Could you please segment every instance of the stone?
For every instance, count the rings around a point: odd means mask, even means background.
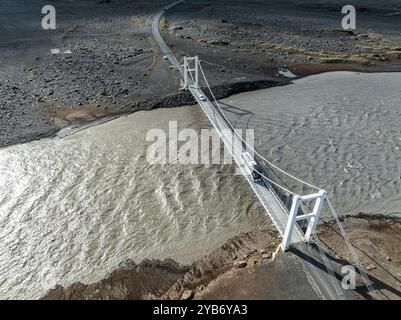
[[[247,266],[247,262],[243,260],[239,260],[241,261],[236,261],[234,262],[234,266],[236,266],[238,268],[243,268]]]
[[[121,270],[132,270],[136,268],[137,266],[135,262],[131,259],[127,259],[119,264],[118,269]]]
[[[181,296],[181,300],[189,300],[193,298],[194,296],[194,292],[191,290],[185,290]]]
[[[205,286],[203,285],[201,285],[197,287],[197,291],[199,292],[204,290],[205,288]]]
[[[176,31],[185,29],[181,26],[179,25],[175,26],[174,26],[169,29],[172,31]]]

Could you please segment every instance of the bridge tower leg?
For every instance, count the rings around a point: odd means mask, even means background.
[[[196,57],[184,57],[184,88],[187,90],[191,87],[199,88],[199,60],[198,56],[194,56]]]
[[[305,241],[308,242],[312,239],[312,237],[315,233],[317,224],[319,220],[322,208],[327,195],[327,192],[321,189],[318,193],[304,196],[294,195],[292,205],[287,223],[286,229],[283,237],[283,241],[281,246],[283,251],[286,251],[290,246],[292,242],[292,235],[298,221],[307,220],[308,222],[308,226],[306,232],[303,236]],[[298,209],[304,209],[303,203],[315,201],[312,213],[305,213]],[[303,213],[300,215],[298,215],[299,211]]]

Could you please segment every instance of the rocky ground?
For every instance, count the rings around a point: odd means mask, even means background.
[[[223,1],[213,2],[205,0],[194,2],[187,2],[168,13],[165,36],[178,54],[198,54],[204,62],[208,70],[208,74],[214,73],[214,80],[237,77],[239,73],[256,76],[278,76],[281,69],[288,69],[300,76],[318,72],[333,70],[400,70],[401,45],[399,12],[400,4],[392,0],[383,4],[368,0],[354,1],[357,11],[357,29],[353,31],[344,31],[341,26],[342,17],[341,13],[342,3],[338,1],[298,1],[294,0],[278,1],[253,1],[245,5],[238,1]]]
[[[179,266],[173,261],[145,261],[138,265],[131,261],[126,262],[106,279],[94,284],[86,285],[78,283],[65,288],[58,286],[47,293],[43,299],[242,299],[320,299],[297,262],[292,258],[277,251],[280,241],[276,233],[269,231],[259,231],[239,235],[208,256],[188,266]],[[371,280],[380,299],[401,299],[401,251],[399,245],[401,238],[401,221],[379,217],[347,217],[343,223]],[[319,227],[319,240],[332,252],[331,263],[342,266],[350,264],[351,256],[339,234],[338,229],[332,222]],[[365,290],[360,286],[354,297],[362,300],[365,296]]]
[[[399,220],[381,216],[374,217],[361,215],[362,216],[345,217],[343,223],[346,231],[356,249],[357,253],[381,299],[401,299],[401,248],[399,244],[401,240],[401,223]],[[341,264],[345,265],[347,261],[352,261],[351,253],[347,249],[346,244],[334,222],[332,222],[318,228],[318,236],[321,242],[334,253],[333,260],[337,261]]]
[[[0,147],[54,134],[59,129],[71,124],[77,124],[112,114],[120,114],[145,108],[157,98],[162,98],[176,93],[179,83],[177,78],[167,66],[160,66],[161,57],[151,35],[150,25],[154,11],[161,7],[167,1],[97,1],[93,0],[81,1],[49,1],[35,0],[30,2],[7,0],[0,3],[0,58],[2,65],[0,72],[0,94],[2,98],[0,109],[0,127],[2,131],[0,138]],[[56,7],[57,17],[57,30],[41,30],[41,8],[46,4],[52,4]]]
[[[21,0],[4,0],[0,5],[0,58],[2,65],[0,72],[0,93],[2,100],[0,107],[0,147],[53,135],[62,127],[77,125],[102,117],[164,106],[176,106],[190,103],[192,98],[179,92],[179,79],[176,72],[168,67],[152,38],[150,27],[154,13],[169,1],[118,0],[54,1],[35,0],[28,3]],[[379,5],[370,0],[354,1],[358,11],[357,30],[345,33],[341,28],[340,1],[300,1],[296,0],[243,2],[238,0],[188,1],[169,11],[161,26],[169,43],[179,56],[199,54],[212,85],[219,86],[219,96],[223,97],[236,92],[288,83],[289,79],[281,73],[287,69],[299,76],[330,70],[365,70],[369,71],[400,70],[401,43],[400,38],[401,25],[399,17],[400,5],[394,0]],[[57,10],[57,29],[53,31],[41,30],[41,7],[46,4],[54,4]]]

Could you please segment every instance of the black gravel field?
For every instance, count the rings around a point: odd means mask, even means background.
[[[151,25],[153,14],[170,1],[119,0],[43,1],[3,0],[0,4],[0,130],[0,147],[54,135],[60,128],[85,123],[102,117],[165,106],[170,107],[189,103],[192,99],[179,93],[179,79],[176,71],[170,69],[152,38]],[[346,32],[341,29],[341,0],[321,1],[279,0],[265,1],[188,0],[169,12],[162,22],[165,37],[178,56],[199,54],[212,85],[219,86],[218,95],[223,96],[242,91],[251,90],[290,82],[280,71],[287,69],[298,76],[333,70],[387,71],[401,71],[401,1],[392,0],[381,3],[369,0],[352,1],[357,9],[357,30]],[[46,4],[53,4],[57,11],[57,29],[49,31],[41,28],[41,8]]]

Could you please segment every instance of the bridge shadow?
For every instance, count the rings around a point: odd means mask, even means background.
[[[396,281],[401,284],[401,280],[398,278],[392,273],[381,263],[375,258],[370,255],[364,250],[360,247],[356,245],[353,243],[352,245],[359,251],[367,257],[383,270],[386,273]],[[327,227],[332,231],[337,234],[337,235],[342,237],[342,234],[337,230],[331,226],[330,226],[326,224]],[[322,241],[320,242],[324,243],[327,247],[327,244]]]
[[[253,116],[255,115],[253,112],[249,111],[237,106],[223,102],[220,101],[219,104],[223,106],[224,106],[223,110],[236,115],[239,116],[245,116],[249,115]]]
[[[295,255],[302,260],[310,264],[324,272],[328,274],[329,276],[334,275],[335,279],[338,281],[340,286],[343,279],[344,275],[338,272],[338,270],[332,270],[332,273],[327,270],[325,264],[312,255],[300,249],[295,246],[291,246],[288,251]],[[369,273],[368,276],[375,290],[386,290],[399,297],[401,297],[401,291],[388,284],[384,282]],[[343,259],[335,258],[331,253],[325,252],[326,256],[330,262],[331,266],[333,262],[338,265],[337,269],[338,269],[344,266],[349,266],[353,264]],[[356,287],[354,291],[364,298],[368,300],[374,299],[370,296],[368,289],[365,284],[361,284]],[[313,244],[308,245],[314,250],[318,250],[317,246]],[[362,276],[356,266],[354,266],[357,273]],[[386,294],[381,291],[381,294],[390,299]]]
[[[401,284],[401,280],[393,274],[390,270],[374,257],[372,256],[360,247],[352,243],[352,246],[364,255],[369,259],[379,268],[383,271],[390,277],[396,281],[397,283]],[[394,294],[400,297],[401,297],[400,292],[401,294],[401,291],[394,288],[393,289],[397,292],[392,292],[394,291],[387,289],[389,288],[382,288],[388,290]],[[333,227],[332,226],[328,226],[331,230],[339,236],[342,237],[341,233]],[[327,244],[322,241],[321,242],[327,246],[329,246]],[[339,260],[342,261],[344,260]]]

